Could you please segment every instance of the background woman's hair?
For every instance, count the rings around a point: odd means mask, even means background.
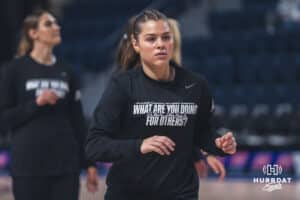
[[[140,63],[140,58],[139,54],[135,52],[131,43],[131,37],[134,37],[134,39],[138,40],[138,35],[139,35],[141,31],[140,26],[141,23],[144,23],[150,20],[158,21],[159,20],[164,20],[168,23],[168,20],[166,16],[160,12],[154,9],[147,9],[145,10],[144,10],[139,14],[130,18],[125,28],[125,32],[118,46],[116,58],[117,70],[126,71],[139,65]]]
[[[33,41],[31,37],[29,35],[29,31],[32,29],[36,29],[38,28],[39,20],[42,15],[46,13],[50,13],[48,11],[39,9],[40,10],[36,10],[30,14],[24,19],[22,28],[21,33],[20,41],[17,50],[16,57],[20,57],[28,54],[32,51],[33,47]]]
[[[172,61],[176,63],[177,65],[181,66],[182,64],[181,47],[181,35],[180,30],[179,23],[174,19],[169,18],[168,21],[173,35],[174,43],[173,50]]]

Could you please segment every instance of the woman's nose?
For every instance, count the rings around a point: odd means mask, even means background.
[[[157,47],[160,48],[164,47],[165,45],[164,41],[160,38],[158,38],[157,41]]]
[[[54,22],[53,27],[55,30],[60,30],[61,28],[59,24],[55,23]]]

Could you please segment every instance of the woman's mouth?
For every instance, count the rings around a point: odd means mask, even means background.
[[[156,53],[155,56],[156,57],[162,59],[164,59],[169,55],[165,52],[158,52],[160,53]]]

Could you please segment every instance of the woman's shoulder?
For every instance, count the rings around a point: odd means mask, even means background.
[[[28,61],[27,57],[25,56],[21,56],[23,57],[16,57],[9,61],[1,65],[2,71],[3,71],[7,73],[11,72],[15,72],[16,70],[24,68],[24,65],[27,65]]]
[[[133,82],[137,79],[138,71],[137,69],[129,69],[131,70],[123,71],[117,70],[112,73],[110,80],[110,85],[114,85],[119,90],[125,93],[130,96],[130,95],[132,92],[132,87],[134,83]]]
[[[121,82],[126,82],[130,81],[135,78],[139,74],[139,70],[137,68],[133,68],[131,69],[130,69],[126,71],[117,70],[112,73],[112,79],[115,80],[119,80]]]
[[[7,63],[10,65],[14,65],[23,63],[27,63],[29,60],[28,56],[23,56],[19,57],[15,57],[10,61]]]
[[[193,71],[189,69],[184,66],[185,67],[174,66],[176,67],[178,72],[184,77],[184,79],[196,82],[203,83],[207,83],[207,80],[203,74],[196,72]]]
[[[62,69],[63,70],[65,70],[73,72],[75,71],[76,66],[73,66],[75,65],[69,63],[68,61],[63,58],[59,58],[61,57],[57,58],[56,59],[55,65]]]

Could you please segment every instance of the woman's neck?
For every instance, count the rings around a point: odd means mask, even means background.
[[[30,54],[31,57],[36,61],[41,64],[47,65],[51,65],[55,64],[55,56],[53,54],[53,48],[37,45],[36,44]]]
[[[175,71],[173,67],[172,67],[168,64],[165,66],[158,67],[156,66],[150,66],[144,63],[142,63],[143,70],[145,74],[149,77],[154,80],[163,81],[171,81],[174,79],[175,75]]]

